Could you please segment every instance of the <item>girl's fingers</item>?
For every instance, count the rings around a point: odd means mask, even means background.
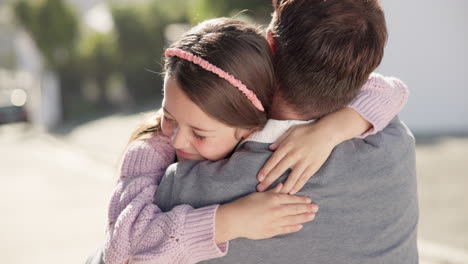
[[[307,213],[313,213],[317,212],[318,208],[317,205],[313,204],[305,203],[302,203],[298,204],[293,204],[283,205],[283,207],[280,215],[278,216],[285,218],[285,217],[301,215]],[[295,223],[290,223],[293,224],[297,224]],[[287,223],[286,223],[286,224],[290,225]]]
[[[274,150],[273,151],[277,149],[289,135],[289,134],[291,131],[291,129],[288,129],[285,133],[278,138],[272,145],[269,146],[270,150]]]
[[[304,172],[306,168],[306,165],[302,164],[305,163],[301,161],[300,163],[295,166],[292,170],[292,171],[288,176],[283,188],[282,189],[282,193],[285,193],[294,194],[298,191],[292,192],[299,179]]]
[[[292,195],[284,194],[279,194],[278,197],[279,204],[284,205],[291,204],[310,203],[311,203],[311,199],[309,197]]]
[[[289,155],[290,156],[283,157],[279,162],[271,171],[265,179],[258,185],[257,184],[257,189],[258,191],[262,191],[266,189],[284,173],[291,166],[293,158]]]
[[[316,215],[312,212],[308,213],[304,213],[299,215],[295,215],[287,216],[283,217],[282,222],[285,225],[292,225],[303,224],[310,221],[314,220]]]
[[[294,194],[301,190],[310,178],[316,173],[318,169],[317,169],[313,166],[309,166],[302,174],[300,178],[297,181],[295,185],[291,191],[290,194]]]
[[[284,184],[280,183],[278,184],[272,189],[270,190],[274,193],[280,193],[283,187],[283,185]]]
[[[280,227],[274,236],[296,232],[302,229],[303,227],[303,225],[289,225],[291,226],[286,226]]]
[[[291,194],[295,194],[301,190],[310,178],[310,176],[305,176],[308,174],[303,173],[296,182],[294,186],[289,193]]]
[[[283,159],[286,153],[283,151],[280,150],[275,152],[272,155],[265,164],[257,176],[257,180],[260,182],[264,181],[267,176],[268,175],[269,175],[271,170]]]
[[[274,150],[276,150],[283,142],[288,136],[290,132],[290,129],[278,138],[269,148],[273,151],[275,151],[265,165],[263,167],[257,176],[258,181],[261,183],[270,172],[281,160],[285,155],[288,152],[284,150],[284,146],[277,151]]]

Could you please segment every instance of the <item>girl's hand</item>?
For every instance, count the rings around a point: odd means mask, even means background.
[[[302,224],[313,220],[318,209],[317,205],[311,203],[311,199],[307,197],[279,193],[283,185],[280,183],[275,188],[265,192],[258,192],[250,194],[230,203],[219,206],[216,216],[216,240],[217,244],[233,239],[241,237],[252,239],[265,239],[275,236],[299,231],[302,227]]]
[[[298,125],[291,128],[274,143],[270,147],[271,150],[276,150],[260,171],[257,178],[260,183],[257,187],[257,191],[264,191],[286,171],[290,168],[292,170],[287,179],[281,191],[283,193],[296,194],[305,184],[320,168],[328,158],[335,146],[342,142],[362,134],[371,128],[371,124],[359,114],[351,108],[347,107],[346,108],[330,114],[310,124]]]

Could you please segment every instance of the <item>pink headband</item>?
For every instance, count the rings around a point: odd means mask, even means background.
[[[263,112],[264,109],[261,103],[255,94],[244,85],[241,81],[237,79],[232,75],[226,72],[207,61],[197,56],[183,50],[179,49],[170,48],[165,50],[165,56],[168,57],[175,56],[191,62],[200,66],[206,70],[211,72],[226,80],[231,84],[239,89],[252,103],[257,109]]]

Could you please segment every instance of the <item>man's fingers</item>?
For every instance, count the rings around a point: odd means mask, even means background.
[[[284,157],[269,173],[265,179],[258,185],[257,186],[257,190],[259,191],[263,191],[265,190],[275,181],[288,169],[291,163],[290,158],[286,157]]]
[[[284,158],[285,154],[285,152],[283,151],[277,151],[273,153],[273,154],[265,164],[257,176],[258,181],[261,182],[262,182],[274,167]]]

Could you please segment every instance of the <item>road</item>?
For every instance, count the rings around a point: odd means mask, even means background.
[[[87,256],[91,253],[103,242],[106,216],[106,205],[115,181],[115,173],[119,159],[131,131],[141,117],[137,115],[120,116],[116,115],[83,124],[66,130],[67,132],[52,135],[38,131],[24,124],[0,126],[0,196],[0,206],[2,214],[0,221],[0,253],[6,263],[26,264],[33,263],[84,263]],[[421,216],[419,231],[419,244],[422,264],[468,264],[468,194],[465,190],[468,185],[468,138],[439,138],[430,143],[417,145],[417,165]]]

